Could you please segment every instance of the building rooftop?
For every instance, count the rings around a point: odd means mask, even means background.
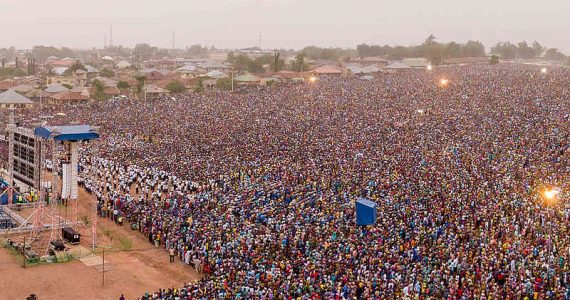
[[[33,104],[33,101],[21,95],[15,91],[13,90],[8,90],[0,94],[0,104]]]

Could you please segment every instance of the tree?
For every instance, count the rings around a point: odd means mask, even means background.
[[[57,48],[53,47],[38,46],[34,46],[32,50],[31,55],[39,61],[39,62],[44,63],[47,59],[48,57],[53,56],[57,56],[61,55],[60,51]]]
[[[270,64],[274,62],[274,55],[269,54],[265,54],[265,55],[259,57],[254,60],[263,65],[265,65]]]
[[[233,55],[235,54],[231,53],[228,56],[228,61],[233,67],[236,71],[241,72],[248,70],[249,66],[252,61],[247,55],[243,54]]]
[[[497,65],[499,62],[499,57],[496,55],[492,55],[489,62],[491,66],[492,65]]]
[[[295,59],[292,63],[292,70],[294,71],[301,72],[305,71],[308,67],[308,66],[305,62],[305,55],[304,53],[300,53],[296,55]]]
[[[93,98],[99,101],[105,100],[107,97],[104,91],[105,91],[105,86],[101,81],[96,79],[96,80],[93,81]]]
[[[390,52],[388,56],[388,58],[394,60],[398,60],[403,58],[408,57],[409,53],[409,49],[407,47],[401,46],[396,46]]]
[[[535,41],[534,41],[532,45],[532,48],[534,52],[534,56],[536,57],[540,57],[542,54],[546,49],[546,48],[542,46],[539,42]]]
[[[207,47],[203,47],[199,44],[195,44],[186,49],[186,55],[191,58],[202,58],[207,57],[209,51]]]
[[[100,71],[100,75],[107,78],[111,78],[115,76],[115,74],[112,70],[105,68]]]
[[[27,74],[30,75],[35,75],[37,70],[36,63],[34,58],[28,58],[27,70]]]
[[[194,87],[194,92],[199,93],[203,92],[204,90],[203,80],[200,78],[199,78],[195,86]]]
[[[6,60],[13,60],[16,56],[16,50],[13,46],[9,48],[1,48],[0,51],[0,57],[1,57]]]
[[[72,57],[70,58],[76,57],[77,54],[71,49],[66,47],[62,47],[60,51],[59,50],[60,54],[59,55],[64,58],[67,57]]]
[[[1,69],[0,70],[0,79],[11,78],[18,76],[24,76],[27,74],[23,70],[14,68],[3,68]]]
[[[255,60],[250,60],[247,66],[247,71],[251,73],[260,73],[264,71],[264,68],[261,60],[257,59]]]
[[[144,76],[136,76],[135,79],[137,80],[136,93],[138,96],[142,98],[144,94],[145,83],[146,77]]]
[[[124,81],[120,81],[117,83],[117,87],[123,94],[130,89],[130,86],[128,82]]]
[[[435,43],[436,37],[432,34],[429,35],[431,36],[428,36],[424,42],[424,45],[429,45]]]
[[[495,45],[495,46],[491,48],[491,53],[499,55],[500,58],[505,59],[512,59],[516,58],[518,49],[516,45],[514,45],[509,42],[505,42],[503,43],[499,43]]]
[[[557,61],[562,61],[566,60],[566,56],[557,49],[555,48],[550,48],[545,52],[544,59],[548,60]]]
[[[76,72],[74,71],[81,70],[85,71],[87,70],[79,60],[78,60],[68,68],[64,73],[64,75],[69,76]]]
[[[484,57],[485,55],[485,48],[483,44],[481,42],[477,41],[468,41],[462,48],[462,56],[465,57]]]
[[[143,61],[147,60],[151,58],[154,50],[151,46],[145,43],[141,44],[138,44],[134,47],[133,51],[134,59],[138,61]]]
[[[273,62],[271,64],[271,68],[273,71],[274,72],[278,72],[284,69],[285,65],[285,61],[282,59],[280,59],[280,53],[275,53]]]
[[[298,53],[303,53],[308,58],[314,60],[318,60],[318,59],[338,61],[344,58],[349,57],[355,57],[359,56],[359,52],[353,49],[333,48],[322,48],[314,46],[308,46],[299,51]],[[362,51],[362,45],[361,48]]]
[[[62,85],[62,86],[67,88],[68,89],[73,89],[73,86],[69,84],[65,83],[64,83],[60,85]]]
[[[167,84],[165,88],[171,92],[174,93],[181,93],[186,91],[186,89],[185,85],[181,82],[177,80],[173,80]]]
[[[459,44],[454,42],[450,42],[444,46],[444,51],[445,55],[443,55],[447,58],[456,58],[461,56],[462,52],[462,46]]]
[[[215,85],[216,89],[225,90],[231,90],[232,85],[231,80],[232,79],[226,78],[221,78],[217,80]]]
[[[517,57],[525,59],[530,59],[535,57],[535,53],[533,49],[533,48],[530,47],[526,41],[521,41],[523,42],[519,42],[518,45]]]
[[[423,56],[429,60],[432,65],[438,65],[442,63],[444,54],[444,46],[441,44],[436,42],[431,39],[432,36],[425,41],[432,41],[428,44],[426,44],[422,45],[423,50],[422,48],[423,55],[417,55],[419,56]]]

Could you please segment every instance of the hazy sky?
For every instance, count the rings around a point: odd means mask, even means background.
[[[401,0],[397,1],[365,0],[155,0],[0,0],[0,47],[15,46],[19,48],[28,48],[37,44],[45,45],[79,47],[103,46],[105,33],[108,39],[110,23],[113,23],[113,43],[130,46],[142,42],[161,47],[171,47],[172,31],[176,33],[176,47],[184,47],[195,43],[222,48],[257,46],[260,32],[263,48],[299,48],[307,45],[353,47],[360,42],[407,45],[422,42],[431,32],[441,41],[455,41],[480,40],[488,46],[500,41],[538,40],[544,45],[558,48],[570,54],[570,0],[473,0],[469,1],[453,0]]]

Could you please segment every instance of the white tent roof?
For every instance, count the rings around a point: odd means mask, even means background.
[[[13,90],[10,89],[0,94],[0,104],[33,104],[33,102],[29,99],[19,94]]]
[[[384,67],[387,69],[409,69],[410,67],[410,66],[404,63],[400,62],[394,62]]]
[[[420,68],[427,67],[429,64],[428,60],[424,58],[410,58],[406,59],[402,62],[404,63],[411,67]]]
[[[220,71],[216,70],[214,70],[209,72],[205,75],[208,77],[216,79],[227,78],[228,76],[224,73]]]
[[[113,60],[113,57],[109,56],[104,56],[103,55],[102,60],[106,60],[111,61]]]
[[[175,70],[178,72],[192,72],[196,71],[197,68],[196,67],[194,64],[187,64]]]
[[[131,66],[131,65],[128,61],[124,60],[123,60],[116,64],[117,69],[118,68],[127,68]]]
[[[85,65],[85,67],[88,73],[95,73],[100,72],[94,67],[89,65]]]
[[[367,66],[363,67],[356,65],[347,65],[347,69],[349,69],[352,73],[357,74],[365,74],[376,73],[380,71],[380,68],[376,66],[370,65],[372,66]]]
[[[63,75],[64,73],[68,68],[64,67],[59,67],[52,69],[52,72],[58,75]]]

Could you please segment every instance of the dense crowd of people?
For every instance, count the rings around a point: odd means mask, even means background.
[[[113,101],[72,108],[51,120],[52,124],[84,123],[99,126],[103,139],[84,148],[81,161],[82,185],[97,197],[99,215],[125,219],[158,247],[162,247],[204,275],[199,281],[146,294],[143,299],[570,299],[570,240],[566,232],[570,222],[570,208],[567,204],[570,173],[570,70],[554,69],[543,75],[536,66],[502,64],[498,66],[477,65],[378,74],[371,82],[353,78],[321,78],[313,84],[275,87],[243,93],[212,92],[146,101]],[[377,203],[378,222],[372,226],[355,225],[355,200],[361,196]],[[554,197],[544,197],[544,192],[556,187],[561,191]],[[21,114],[21,118],[32,121],[32,111]],[[56,113],[48,107],[42,113]]]

